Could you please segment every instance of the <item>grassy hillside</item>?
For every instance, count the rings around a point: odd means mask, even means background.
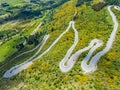
[[[13,61],[9,63],[2,68],[0,70],[0,90],[55,90],[119,90],[120,88],[120,52],[119,54],[120,49],[119,45],[120,39],[119,41],[120,26],[119,26],[115,41],[110,51],[102,57],[98,63],[98,66],[97,71],[93,72],[95,73],[83,74],[82,70],[80,66],[81,62],[89,51],[87,51],[81,54],[79,59],[74,66],[70,71],[66,73],[62,73],[59,68],[59,64],[60,62],[63,58],[67,51],[71,46],[73,44],[74,38],[74,33],[72,28],[67,32],[49,52],[42,57],[35,61],[33,65],[32,65],[27,69],[21,72],[17,75],[9,79],[2,78],[2,76],[6,70],[13,66],[18,64],[26,60],[36,52],[36,50],[33,52],[16,59]],[[58,7],[51,10],[49,13],[49,10],[45,16],[44,14],[44,19],[42,18],[38,18],[36,19],[34,18],[29,21],[18,23],[20,22],[19,18],[17,21],[5,23],[5,24],[0,25],[0,31],[4,30],[3,29],[7,30],[11,30],[16,29],[16,26],[21,34],[23,29],[24,31],[22,34],[24,36],[29,36],[30,34],[37,26],[41,21],[44,21],[44,25],[39,29],[39,33],[45,31],[50,34],[50,36],[42,50],[39,54],[40,54],[45,51],[62,32],[65,31],[73,17],[76,10],[78,13],[75,22],[75,26],[78,31],[79,35],[79,41],[76,47],[73,52],[73,53],[80,49],[87,47],[91,40],[95,38],[103,40],[104,44],[102,47],[98,48],[96,52],[93,54],[95,54],[99,51],[103,50],[110,35],[113,29],[113,23],[110,15],[107,9],[107,6],[102,9],[99,11],[94,11],[90,5],[83,4],[83,5],[76,7],[77,0],[71,0],[67,2],[66,2]],[[18,41],[21,36],[20,37],[19,32],[15,37],[2,44],[0,47],[0,63],[1,65],[9,61],[14,57],[27,50],[33,49],[34,45],[29,45],[24,47],[21,51],[17,51],[13,46],[15,46],[19,41]],[[120,12],[112,8],[112,10],[115,14],[120,25]],[[15,24],[13,23],[17,22],[17,25],[13,26],[10,24]],[[21,40],[19,40],[23,43],[25,39]],[[4,27],[7,25],[9,27]]]
[[[20,1],[16,0],[1,0],[2,3],[7,3],[13,6],[16,5],[20,4],[18,5],[23,4],[27,1],[25,0],[18,0]]]

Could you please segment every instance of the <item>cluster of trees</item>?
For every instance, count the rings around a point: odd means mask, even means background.
[[[31,2],[22,6],[16,6],[18,7],[14,6],[11,6],[7,3],[2,3],[1,11],[1,15],[9,14],[7,16],[1,17],[0,18],[0,23],[2,23],[6,21],[17,19],[20,19],[18,18],[23,19],[29,19],[33,18],[37,16],[41,17],[43,16],[41,12],[43,12],[47,10],[50,10],[59,6],[68,1],[70,0],[66,0],[52,1],[47,1],[33,0],[28,1]],[[3,12],[5,13],[2,13]]]
[[[35,35],[31,35],[27,38],[26,36],[25,38],[26,40],[29,45],[34,44],[35,46],[38,45],[39,41],[39,37],[43,35],[40,33],[36,33]]]
[[[107,3],[105,2],[99,2],[99,3],[92,5],[92,9],[94,9],[96,11],[100,11],[103,7],[107,5]]]
[[[92,5],[92,9],[96,10],[94,11],[99,11],[104,7],[107,5],[119,5],[120,7],[120,0],[104,0],[103,2],[99,2]],[[76,6],[77,7],[83,5],[85,3],[89,3],[89,6],[91,2],[89,2],[94,0],[78,0]]]
[[[10,5],[7,3],[2,3],[1,5],[2,7],[6,7]]]
[[[85,3],[91,3],[89,2],[93,0],[78,0],[76,6],[76,7],[80,6]]]
[[[42,14],[39,8],[38,7],[38,6],[30,4],[26,4],[28,5],[23,6],[15,17],[16,18],[20,18],[24,19],[29,18],[34,18],[36,16],[41,16],[42,18]]]
[[[15,30],[3,30],[5,31],[0,31],[0,39],[6,39],[17,34],[18,32]]]
[[[47,7],[43,7],[41,10],[43,11],[46,10],[50,10],[54,8],[58,7],[64,3],[70,0],[61,0],[56,2],[54,1],[49,1],[45,3],[42,3],[43,6],[45,6]]]
[[[37,33],[33,35],[29,35],[28,37],[24,36],[24,38],[26,42],[28,45],[32,45],[36,46],[37,45],[41,42],[43,38],[46,33],[44,30],[43,32]],[[23,47],[24,49],[24,42],[21,42],[15,46],[18,51],[22,49]],[[22,38],[21,37],[21,39],[22,39]]]
[[[46,5],[53,4],[56,2],[54,0],[46,1],[34,0],[30,0],[31,3],[40,4],[44,5],[48,4]]]
[[[16,49],[19,51],[24,48],[24,47],[23,43],[19,43],[21,44],[16,45]]]
[[[106,0],[103,2],[98,2],[97,4],[93,4],[92,7],[92,9],[96,10],[94,11],[99,11],[104,7],[107,5],[116,5],[120,6],[120,0]]]
[[[6,8],[2,7],[1,10],[1,15],[4,17],[0,17],[0,23],[4,23],[6,21],[17,19],[25,19],[29,18],[27,19],[34,18],[36,16],[41,16],[42,18],[42,14],[39,8],[39,6],[31,4],[27,4],[21,7],[16,6],[18,7],[14,6],[16,7],[9,6],[7,8],[5,7]]]
[[[106,3],[110,5],[119,5],[120,7],[120,0],[105,0]]]

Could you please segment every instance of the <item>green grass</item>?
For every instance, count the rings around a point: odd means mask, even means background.
[[[19,34],[17,35],[11,39],[0,46],[0,51],[1,49],[0,55],[0,59],[1,57],[0,62],[3,62],[6,58],[10,56],[16,52],[18,51],[14,48],[12,47],[18,44],[17,40],[21,37]],[[31,34],[30,33],[37,27],[37,25],[40,23],[38,19],[38,23],[34,26],[30,26],[32,27],[28,26],[32,23],[28,23],[26,25],[27,29],[26,27],[27,31],[26,29],[24,33],[23,31],[23,35],[27,36]],[[8,25],[9,29],[13,27],[10,27],[10,25]],[[34,22],[37,20],[33,21],[32,24]],[[23,42],[25,41],[20,41]],[[9,24],[11,24],[10,22]],[[15,28],[15,27],[14,26],[14,28]],[[16,40],[16,41],[15,42],[15,40]],[[20,42],[19,41],[19,43],[20,43]]]
[[[11,5],[12,6],[21,5],[25,4],[25,0],[1,0],[2,3],[7,3]]]
[[[0,47],[1,52],[0,53],[0,59],[1,57],[0,62],[2,62],[9,56],[10,56],[16,51],[13,47],[15,44],[14,40],[17,40],[18,36],[17,35],[14,39],[7,41],[4,45],[3,43]]]

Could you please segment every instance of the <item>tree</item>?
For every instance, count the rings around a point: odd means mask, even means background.
[[[16,49],[19,51],[24,48],[24,47],[23,43],[19,43],[21,44],[16,45]]]
[[[82,5],[83,4],[85,3],[83,2],[89,2],[93,0],[78,0],[76,6],[77,7]]]
[[[106,3],[110,5],[119,5],[120,7],[120,0],[105,0]]]
[[[54,30],[53,26],[51,29],[52,33]]]
[[[92,9],[94,9],[96,11],[100,11],[103,7],[107,5],[107,3],[103,2],[99,2],[99,3],[92,5]]]

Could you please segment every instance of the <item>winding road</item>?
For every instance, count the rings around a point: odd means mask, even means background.
[[[88,47],[85,47],[85,48],[81,49],[75,53],[74,54],[73,53],[71,57],[70,56],[65,56],[64,59],[61,61],[59,66],[62,72],[67,72],[72,69],[71,68],[74,66],[75,63],[76,63],[76,61],[79,59],[79,56],[81,55],[81,53],[85,52],[86,51],[90,49],[89,54],[86,56],[87,59],[90,58],[93,52],[104,43],[101,40],[98,40],[98,39],[93,39],[90,43]],[[87,61],[85,61],[87,63]],[[65,63],[67,63],[65,64]],[[69,50],[68,50],[69,51]],[[67,54],[66,54],[67,55]],[[70,57],[70,58],[69,57]],[[69,59],[68,59],[69,58]]]
[[[71,26],[74,22],[75,21],[70,21],[68,28],[55,40],[49,48],[36,58],[32,61],[34,61],[40,58],[48,52],[60,39],[65,33],[67,33]]]
[[[118,23],[116,17],[113,12],[112,12],[110,8],[112,7],[110,6],[108,6],[108,10],[112,18],[114,25],[114,27],[109,39],[108,40],[106,46],[103,50],[99,52],[95,55],[93,56],[91,60],[90,59],[93,53],[98,47],[102,46],[103,43],[102,40],[95,39],[90,42],[89,46],[84,48],[80,50],[79,50],[70,57],[70,55],[73,49],[72,47],[69,49],[66,55],[60,63],[60,64],[59,66],[62,72],[67,72],[73,67],[75,63],[79,58],[80,54],[85,51],[90,49],[89,53],[87,55],[83,61],[81,63],[82,71],[83,69],[84,73],[87,73],[95,71],[97,68],[97,63],[101,57],[105,54],[111,49],[113,42],[115,38],[118,27]],[[77,38],[75,38],[76,40],[76,44],[75,41],[73,45],[76,45],[77,41]],[[90,60],[90,62],[88,65],[88,61]],[[75,27],[74,29],[76,30]]]
[[[78,34],[77,30],[74,25],[74,21],[70,21],[70,22],[66,30],[52,43],[50,47],[37,57],[35,56],[39,53],[46,42],[47,38],[48,40],[49,35],[46,35],[43,40],[41,47],[39,49],[33,56],[23,63],[13,67],[11,69],[7,70],[3,76],[3,77],[8,78],[9,78],[17,74],[23,70],[28,68],[33,62],[33,61],[37,60],[48,52],[60,39],[69,29],[70,29],[71,25],[75,33],[75,39],[73,44],[67,52],[65,56],[60,63],[59,66],[62,72],[68,72],[74,65],[77,60],[78,60],[81,53],[90,49],[89,53],[87,55],[83,61],[81,63],[82,70],[86,73],[90,72],[95,71],[97,67],[97,63],[102,56],[108,52],[111,48],[115,38],[118,27],[118,23],[116,17],[112,11],[111,10],[111,6],[108,6],[108,10],[112,18],[114,25],[114,27],[109,39],[108,40],[106,46],[102,51],[98,52],[98,53],[91,58],[91,56],[92,56],[93,52],[99,47],[102,46],[103,42],[102,40],[94,39],[92,40],[88,46],[84,48],[79,50],[73,54],[72,53],[73,50],[76,46],[78,42]],[[87,64],[89,60],[90,61],[89,64]],[[71,54],[71,58],[70,56]],[[90,59],[92,60],[89,59],[92,58]]]
[[[111,6],[108,6],[108,10],[112,18],[114,25],[114,27],[109,39],[108,40],[106,46],[103,50],[99,52],[95,55],[93,56],[91,60],[89,65],[88,66],[86,62],[91,58],[87,58],[87,57],[83,60],[81,64],[82,70],[86,73],[90,72],[95,71],[97,67],[97,63],[101,57],[109,51],[112,47],[113,43],[115,39],[116,34],[118,27],[118,23],[116,17],[112,11],[111,10]],[[89,57],[89,54],[88,55]]]
[[[73,44],[69,50],[67,52],[65,56],[60,63],[60,65],[59,66],[62,72],[65,72],[69,70],[73,67],[74,63],[74,61],[70,62],[72,61],[70,59],[69,61],[68,60],[71,54],[72,54],[72,52],[76,46],[78,42],[78,32],[75,27],[74,25],[74,21],[72,21],[71,24],[73,29],[75,33],[75,39]],[[65,65],[66,63],[67,63],[67,65]],[[68,61],[68,62],[68,63],[66,62]],[[73,59],[74,59],[74,58],[73,57]]]
[[[120,6],[114,6],[114,7],[116,10],[120,11]]]
[[[73,22],[74,21],[70,21],[70,22],[66,30],[61,34],[60,35],[51,45],[50,47],[37,57],[35,59],[35,56],[39,53],[36,52],[37,53],[26,61],[21,64],[15,66],[6,71],[4,75],[2,76],[5,78],[9,78],[17,74],[23,70],[26,69],[31,65],[32,65],[33,61],[36,61],[37,60],[48,52],[60,39],[65,33],[67,33],[71,26]],[[46,39],[44,42],[40,48],[43,49],[42,48],[46,42],[46,41],[48,37],[48,35]],[[40,52],[40,50],[39,48],[39,52]]]

